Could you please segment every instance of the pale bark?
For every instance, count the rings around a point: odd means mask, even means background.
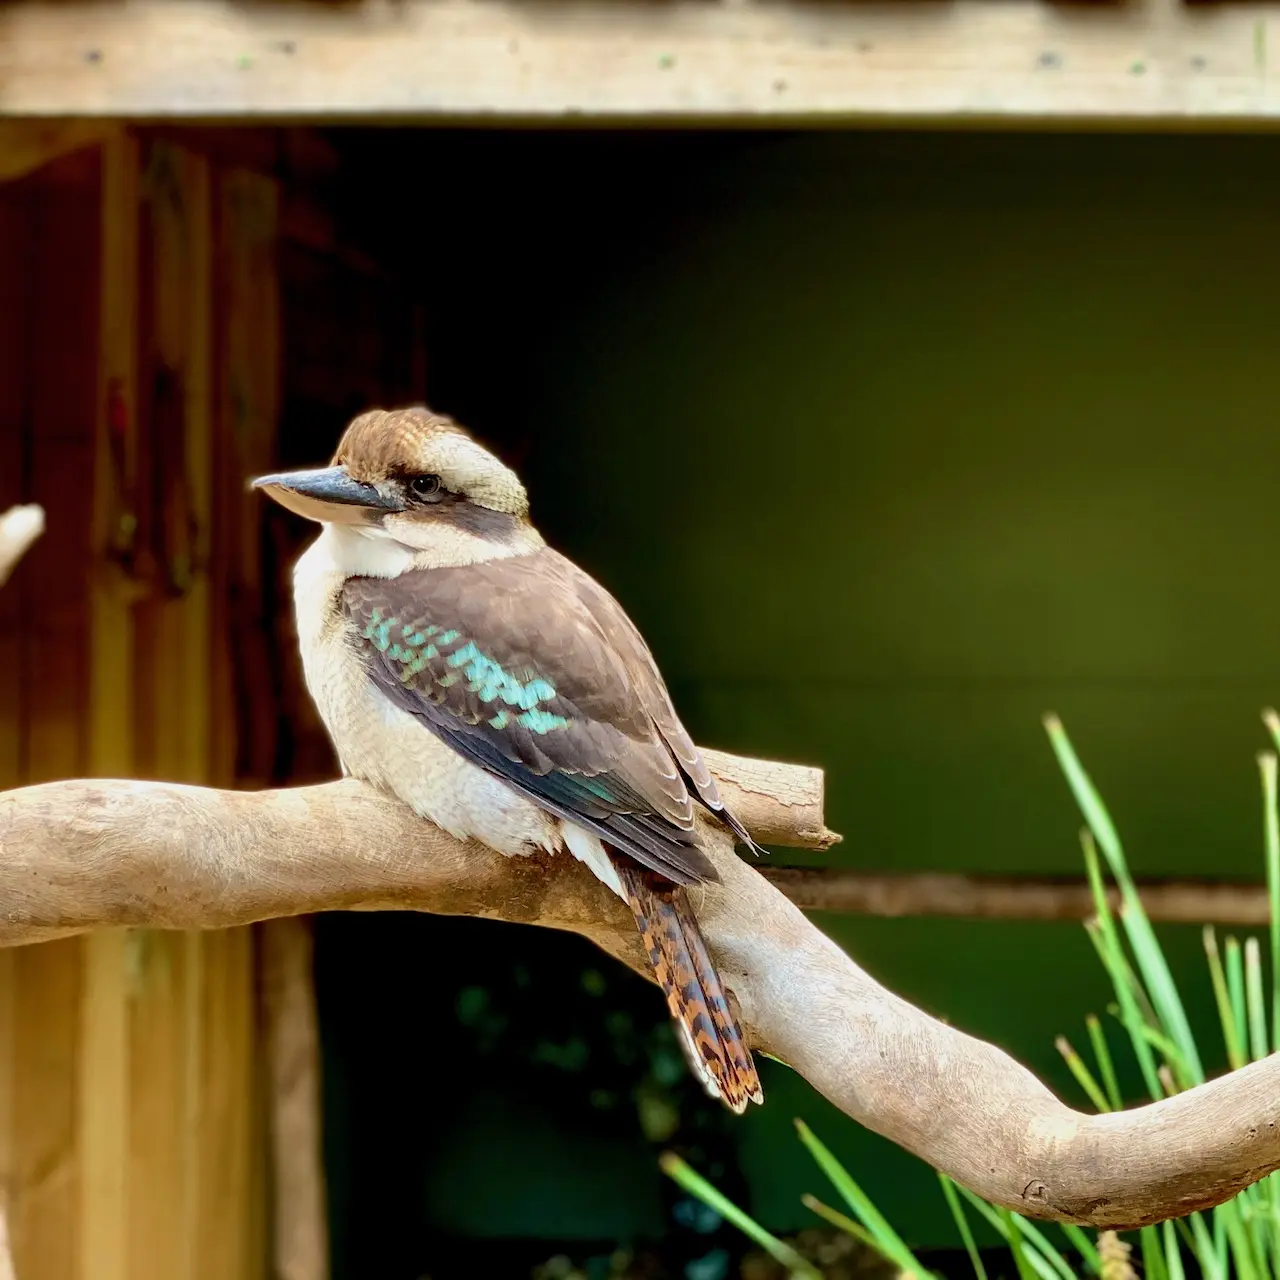
[[[39,505],[29,504],[10,508],[0,516],[0,585],[6,582],[19,560],[44,530],[44,511]]]
[[[1280,1165],[1280,1058],[1273,1057],[1164,1102],[1113,1115],[1089,1116],[1064,1107],[1039,1081],[1000,1050],[935,1020],[878,985],[759,873],[718,839],[711,843],[722,883],[695,891],[694,903],[718,964],[738,1000],[752,1043],[787,1062],[850,1116],[906,1147],[993,1201],[1031,1215],[1100,1226],[1129,1227],[1218,1203]],[[337,908],[399,908],[508,920],[579,932],[641,972],[646,970],[632,922],[623,905],[569,857],[510,859],[453,839],[360,783],[350,781],[255,794],[123,781],[53,783],[0,795],[0,943],[18,944],[109,925],[205,929]],[[816,845],[831,839],[821,821],[821,783],[816,771],[715,758],[727,797],[761,839]]]

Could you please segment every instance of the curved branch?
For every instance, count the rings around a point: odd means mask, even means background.
[[[1132,1227],[1219,1203],[1280,1165],[1280,1057],[1273,1057],[1163,1102],[1116,1114],[1091,1117],[1068,1108],[1003,1051],[935,1020],[878,985],[717,835],[712,849],[723,883],[697,891],[695,905],[712,950],[739,1003],[752,1042],[788,1063],[850,1116],[904,1146],[989,1199],[1033,1216],[1107,1227]],[[310,788],[250,793],[123,781],[53,783],[0,795],[0,944],[18,944],[104,926],[220,928],[276,916],[343,908],[401,908],[523,922],[581,933],[642,973],[647,971],[633,923],[619,901],[570,858],[506,859],[474,843],[458,842],[362,784],[349,780]],[[727,796],[761,838],[823,841],[820,774],[783,766],[760,766],[781,797],[740,790],[743,777],[762,787],[755,763],[716,758]]]

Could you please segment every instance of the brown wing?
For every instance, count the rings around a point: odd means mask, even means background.
[[[372,680],[449,744],[550,810],[594,830],[613,847],[681,885],[715,878],[714,868],[695,843],[691,783],[699,800],[724,814],[709,773],[671,706],[666,687],[640,635],[613,598],[560,554],[545,548],[533,554],[462,567],[414,571],[393,579],[351,578],[344,587],[343,606],[355,624]]]

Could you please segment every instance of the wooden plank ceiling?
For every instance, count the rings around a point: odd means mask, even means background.
[[[873,3],[827,0],[763,3],[758,0],[591,0],[529,4],[444,0],[307,5],[220,0],[40,3],[28,0],[0,7],[0,115],[215,119],[414,120],[481,118],[547,121],[662,119],[674,122],[828,123],[878,121],[1122,124],[1231,127],[1280,119],[1280,80],[1269,72],[1280,5],[1141,0],[1131,4],[1055,4],[1034,0],[907,0]]]

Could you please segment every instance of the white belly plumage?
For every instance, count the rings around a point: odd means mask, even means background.
[[[394,795],[420,815],[459,839],[475,838],[504,855],[526,855],[541,849],[556,853],[566,847],[619,896],[624,896],[616,871],[597,836],[585,829],[555,817],[452,749],[413,715],[396,706],[371,683],[362,664],[354,629],[334,606],[343,581],[349,572],[335,563],[334,530],[327,529],[299,561],[295,571],[295,601],[305,680],[346,772]]]

